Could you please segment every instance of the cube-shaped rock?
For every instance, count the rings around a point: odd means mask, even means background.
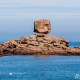
[[[43,33],[50,33],[51,31],[51,25],[49,20],[47,19],[42,19],[34,21],[34,32]]]

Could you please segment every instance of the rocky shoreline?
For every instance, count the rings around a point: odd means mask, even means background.
[[[76,47],[71,49],[72,48],[69,48],[70,43],[68,42],[70,41],[63,39],[65,38],[60,38],[54,35],[50,35],[46,34],[49,33],[51,28],[50,29],[51,25],[50,27],[50,21],[48,20],[38,20],[36,21],[35,22],[34,31],[38,32],[37,34],[31,35],[27,37],[21,37],[21,38],[17,40],[13,40],[6,42],[5,42],[1,44],[0,45],[0,56],[13,55],[59,55],[74,56],[80,56],[80,47]]]
[[[21,38],[17,40],[13,40],[6,42],[5,42],[1,44],[0,45],[0,56],[13,55],[62,55],[73,56],[77,55],[80,56],[80,48],[79,47],[71,48],[73,49],[69,48],[69,44],[70,45],[68,40],[66,40],[63,38],[58,38],[57,36],[44,34],[37,33],[39,34],[35,34],[28,37],[21,37]]]

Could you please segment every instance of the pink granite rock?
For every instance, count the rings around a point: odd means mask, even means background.
[[[47,19],[42,19],[34,21],[34,32],[43,33],[50,33],[51,31],[51,25],[49,20]]]

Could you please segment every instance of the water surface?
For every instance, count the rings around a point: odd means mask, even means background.
[[[0,57],[0,80],[78,80],[80,79],[76,79],[75,76],[76,74],[80,74],[80,57],[78,56],[43,56],[45,57],[39,56],[7,56],[3,57]],[[12,73],[12,75],[11,75],[8,73]]]

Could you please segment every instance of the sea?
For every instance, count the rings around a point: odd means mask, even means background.
[[[25,56],[21,56],[15,55],[17,56],[8,56],[0,57],[0,80],[80,80],[80,56],[29,56],[23,55]],[[80,46],[80,42],[70,42],[71,46],[70,44],[70,48],[73,48],[75,46]]]

